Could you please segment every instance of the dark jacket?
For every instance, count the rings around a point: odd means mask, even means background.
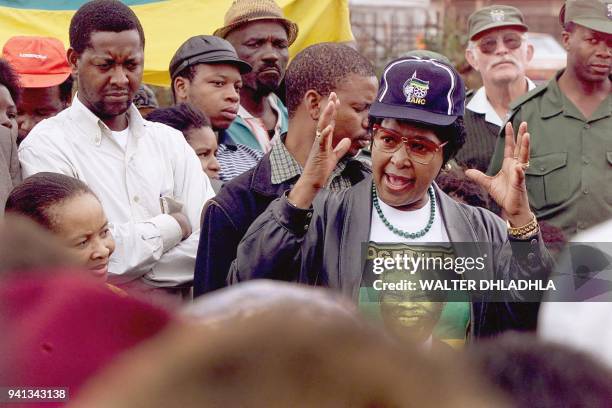
[[[460,148],[455,157],[455,160],[468,168],[474,168],[486,173],[494,152],[498,136],[500,131],[500,127],[485,120],[485,115],[474,112],[466,108],[464,117],[465,129],[467,133],[465,144]]]
[[[281,196],[283,192],[291,189],[297,178],[278,184],[271,184],[271,166],[268,152],[255,167],[232,180],[224,184],[218,195],[208,201],[203,211],[203,221],[196,261],[194,277],[194,296],[198,296],[203,294],[226,286],[226,280],[231,263],[235,258],[238,244],[251,224],[268,206],[275,199]],[[350,161],[342,174],[350,179],[352,184],[356,184],[371,173],[370,169],[356,160]]]
[[[232,283],[257,278],[277,279],[333,287],[357,301],[364,268],[364,259],[360,256],[362,243],[369,241],[372,207],[370,178],[353,187],[340,193],[323,193],[318,196],[310,210],[298,209],[289,205],[285,195],[277,200],[252,224],[238,248],[237,260],[233,263],[229,278]],[[505,223],[498,217],[487,210],[458,203],[444,193],[434,185],[442,217],[451,243],[472,242],[470,250],[464,245],[454,247],[457,256],[477,256],[484,251],[492,252],[486,258],[484,271],[486,279],[545,279],[552,263],[540,236],[528,242],[509,240]],[[537,318],[537,304],[505,302],[496,303],[484,302],[472,302],[471,327],[471,337],[492,335],[507,329],[534,329]],[[494,243],[483,248],[476,243]],[[524,300],[517,296],[514,301]]]

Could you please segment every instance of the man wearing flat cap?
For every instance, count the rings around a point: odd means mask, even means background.
[[[224,26],[216,30],[213,34],[229,41],[235,48],[239,58],[247,62],[253,67],[252,71],[243,75],[244,85],[240,92],[240,106],[237,118],[228,130],[230,135],[234,141],[264,152],[269,152],[272,138],[287,131],[288,123],[287,109],[276,94],[283,79],[288,62],[288,47],[295,41],[298,31],[297,25],[285,18],[281,9],[273,0],[235,0],[225,15]]]
[[[533,56],[533,46],[527,42],[527,28],[522,12],[514,7],[502,5],[494,5],[477,10],[468,19],[469,30],[469,42],[465,54],[467,61],[481,75],[483,86],[471,94],[466,105],[465,120],[467,135],[466,142],[455,158],[460,163],[483,172],[487,170],[493,154],[498,135],[507,117],[511,102],[534,88],[535,84],[525,76],[526,67]]]
[[[513,103],[510,120],[517,128],[522,121],[527,122],[531,140],[531,161],[526,173],[526,184],[529,196],[529,201],[539,221],[545,221],[563,230],[568,239],[578,232],[612,217],[612,78],[612,0],[567,0],[560,13],[560,20],[563,26],[562,43],[567,52],[567,66],[546,84],[535,89]],[[504,147],[503,134],[498,141],[489,172],[494,174],[501,165]]]
[[[241,75],[251,71],[251,66],[239,58],[231,44],[225,40],[211,35],[198,35],[190,38],[181,45],[171,60],[169,70],[172,81],[172,91],[176,103],[189,103],[206,115],[218,137],[218,151],[217,158],[221,167],[219,176],[221,181],[228,181],[255,166],[263,156],[262,152],[235,141],[227,130],[236,119],[239,109],[240,93],[243,83]]]

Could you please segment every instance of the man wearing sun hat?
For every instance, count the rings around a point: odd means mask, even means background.
[[[56,115],[70,104],[72,97],[72,83],[71,70],[66,57],[66,51],[62,42],[57,39],[49,37],[25,36],[16,36],[9,39],[3,47],[3,58],[7,59],[19,76],[23,92],[18,108],[18,144],[22,141],[36,124],[42,120]]]
[[[240,107],[237,118],[228,130],[234,141],[265,152],[269,151],[271,138],[287,131],[288,123],[287,109],[277,95],[288,63],[288,48],[296,39],[298,32],[297,25],[285,18],[281,9],[273,0],[235,0],[225,15],[224,26],[215,31],[214,35],[224,38],[232,44],[240,58],[252,65],[253,71],[243,75],[244,85],[240,93]]]
[[[516,128],[522,121],[526,121],[532,138],[530,166],[526,173],[526,183],[530,202],[538,219],[562,229],[568,239],[578,232],[612,217],[612,154],[611,140],[612,126],[612,0],[567,0],[560,13],[560,20],[563,26],[562,43],[567,52],[567,68],[561,71],[545,85],[538,87],[512,104],[511,121]],[[489,172],[494,173],[499,169],[504,148],[503,135],[498,141]]]
[[[507,116],[511,102],[535,87],[534,83],[525,76],[526,67],[533,56],[533,46],[527,43],[526,33],[528,29],[521,11],[514,7],[503,5],[492,5],[478,10],[471,15],[468,21],[468,32],[469,42],[465,52],[466,61],[481,75],[483,86],[474,92],[468,93],[468,100],[466,104],[465,124],[468,135],[464,146],[457,154],[456,161],[471,168],[486,171],[492,157],[499,132]]]

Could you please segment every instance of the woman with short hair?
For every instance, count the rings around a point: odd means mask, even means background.
[[[103,280],[107,279],[110,257],[115,248],[115,242],[109,229],[108,221],[100,202],[91,189],[84,183],[77,179],[57,173],[41,172],[27,178],[10,192],[6,205],[6,213],[26,216],[53,233],[64,244],[80,263],[96,277]]]

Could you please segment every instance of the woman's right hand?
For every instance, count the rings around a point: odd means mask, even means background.
[[[336,113],[339,106],[339,102],[336,94],[332,92],[329,97],[329,101],[318,121],[317,127],[318,131],[302,174],[291,191],[288,197],[289,201],[297,207],[306,209],[310,207],[318,191],[326,185],[331,175],[339,160],[346,154],[350,147],[350,140],[346,138],[339,142],[337,146],[333,148],[332,144]]]

